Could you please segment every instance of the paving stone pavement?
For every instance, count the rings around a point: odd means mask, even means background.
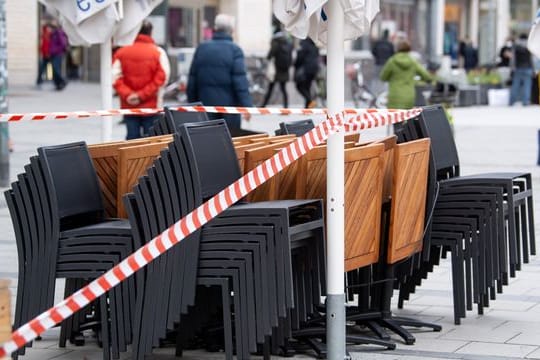
[[[433,272],[401,310],[396,310],[395,314],[406,315],[441,324],[443,328],[442,332],[413,331],[417,339],[416,345],[406,346],[398,340],[398,350],[387,351],[365,346],[350,348],[352,359],[516,359],[521,358],[540,359],[540,258],[535,256],[523,268],[491,305],[481,317],[470,311],[459,327],[453,324],[450,262],[445,261]],[[540,198],[540,168],[536,166],[537,154],[537,120],[540,113],[540,107],[472,107],[451,110],[455,120],[455,135],[464,175],[492,171],[527,171],[533,174],[536,209]],[[15,151],[11,154],[11,179],[15,178],[38,146],[85,140],[89,143],[100,142],[100,118],[12,123],[10,129]],[[29,88],[10,88],[10,112],[93,110],[100,108],[99,86],[95,84],[70,83],[64,91],[57,92],[46,86],[40,91]],[[58,330],[54,329],[47,332],[22,359],[89,359],[101,359],[101,351],[92,339],[88,339],[86,347],[80,349],[70,345],[63,350],[57,347]],[[17,258],[13,230],[3,195],[0,199],[0,278],[12,279],[12,295],[15,300],[17,280]],[[273,132],[278,123],[295,117],[274,116],[270,117],[255,117],[248,123],[244,123],[245,128]],[[222,353],[186,352],[185,359],[222,359]],[[173,359],[173,349],[157,349],[151,359]],[[126,129],[114,118],[113,139],[123,139]],[[381,128],[363,132],[364,139],[385,136],[387,129]],[[540,218],[536,215],[537,229]],[[61,299],[60,290],[56,298]],[[127,360],[130,354],[123,354]]]

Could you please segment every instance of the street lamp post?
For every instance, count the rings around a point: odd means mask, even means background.
[[[6,27],[5,4],[5,0],[0,0],[0,113],[8,113],[7,92],[8,79],[7,64],[7,44]],[[0,187],[7,187],[10,181],[9,170],[9,139],[8,122],[0,122]]]

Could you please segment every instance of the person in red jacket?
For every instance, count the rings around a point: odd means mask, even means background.
[[[41,31],[39,53],[40,51],[40,60],[37,79],[36,82],[37,87],[40,87],[43,81],[43,74],[45,71],[47,66],[50,62],[50,57],[49,48],[51,32],[50,24],[44,20]]]
[[[152,23],[144,21],[133,45],[123,47],[116,51],[113,57],[113,85],[121,101],[121,108],[156,108],[161,106],[160,90],[167,82],[170,70],[167,56],[164,50],[157,46],[151,37],[152,29]],[[124,119],[127,129],[126,140],[147,136],[150,128],[160,115],[125,115]]]

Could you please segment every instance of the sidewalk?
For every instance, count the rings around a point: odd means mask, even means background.
[[[535,256],[523,268],[491,305],[481,317],[470,311],[460,326],[453,326],[453,316],[450,267],[448,261],[443,262],[405,305],[405,310],[395,312],[438,323],[443,326],[443,332],[416,332],[416,345],[408,346],[398,341],[398,349],[394,351],[381,351],[372,347],[355,347],[350,349],[354,359],[495,359],[540,358],[540,256]],[[461,172],[467,174],[494,171],[532,171],[536,200],[536,207],[540,206],[540,167],[536,167],[538,116],[540,107],[489,108],[485,107],[452,109],[455,120],[455,134],[462,165]],[[15,178],[39,146],[85,140],[89,143],[100,142],[100,119],[31,121],[9,124],[15,150],[11,157],[11,179]],[[99,85],[95,84],[70,83],[62,93],[45,87],[39,91],[28,88],[10,89],[10,112],[93,110],[100,109]],[[83,349],[68,345],[67,349],[58,349],[58,330],[50,330],[22,359],[101,359],[101,351],[90,338]],[[14,301],[17,281],[17,256],[12,226],[3,196],[0,199],[0,278],[11,278]],[[244,124],[245,129],[273,132],[279,122],[292,119],[284,116],[259,116]],[[202,352],[187,352],[184,359],[222,359],[221,355]],[[173,359],[174,349],[156,349],[153,359]],[[125,127],[113,119],[113,139],[118,140],[125,136]],[[386,128],[368,130],[361,136],[365,139],[384,136]],[[538,215],[536,229],[540,229]]]

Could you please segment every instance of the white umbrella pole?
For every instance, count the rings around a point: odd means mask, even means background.
[[[107,110],[112,108],[112,44],[110,40],[100,44],[100,77],[102,101],[102,109]],[[105,142],[111,141],[112,137],[112,122],[113,120],[111,116],[102,117],[102,125],[101,129],[102,141]]]
[[[345,339],[345,305],[344,282],[344,133],[342,128],[335,134],[329,137],[327,151],[327,287],[327,358],[331,360],[343,360],[346,354]],[[327,101],[329,113],[334,114],[344,109],[344,14],[339,0],[328,0],[327,85]]]

